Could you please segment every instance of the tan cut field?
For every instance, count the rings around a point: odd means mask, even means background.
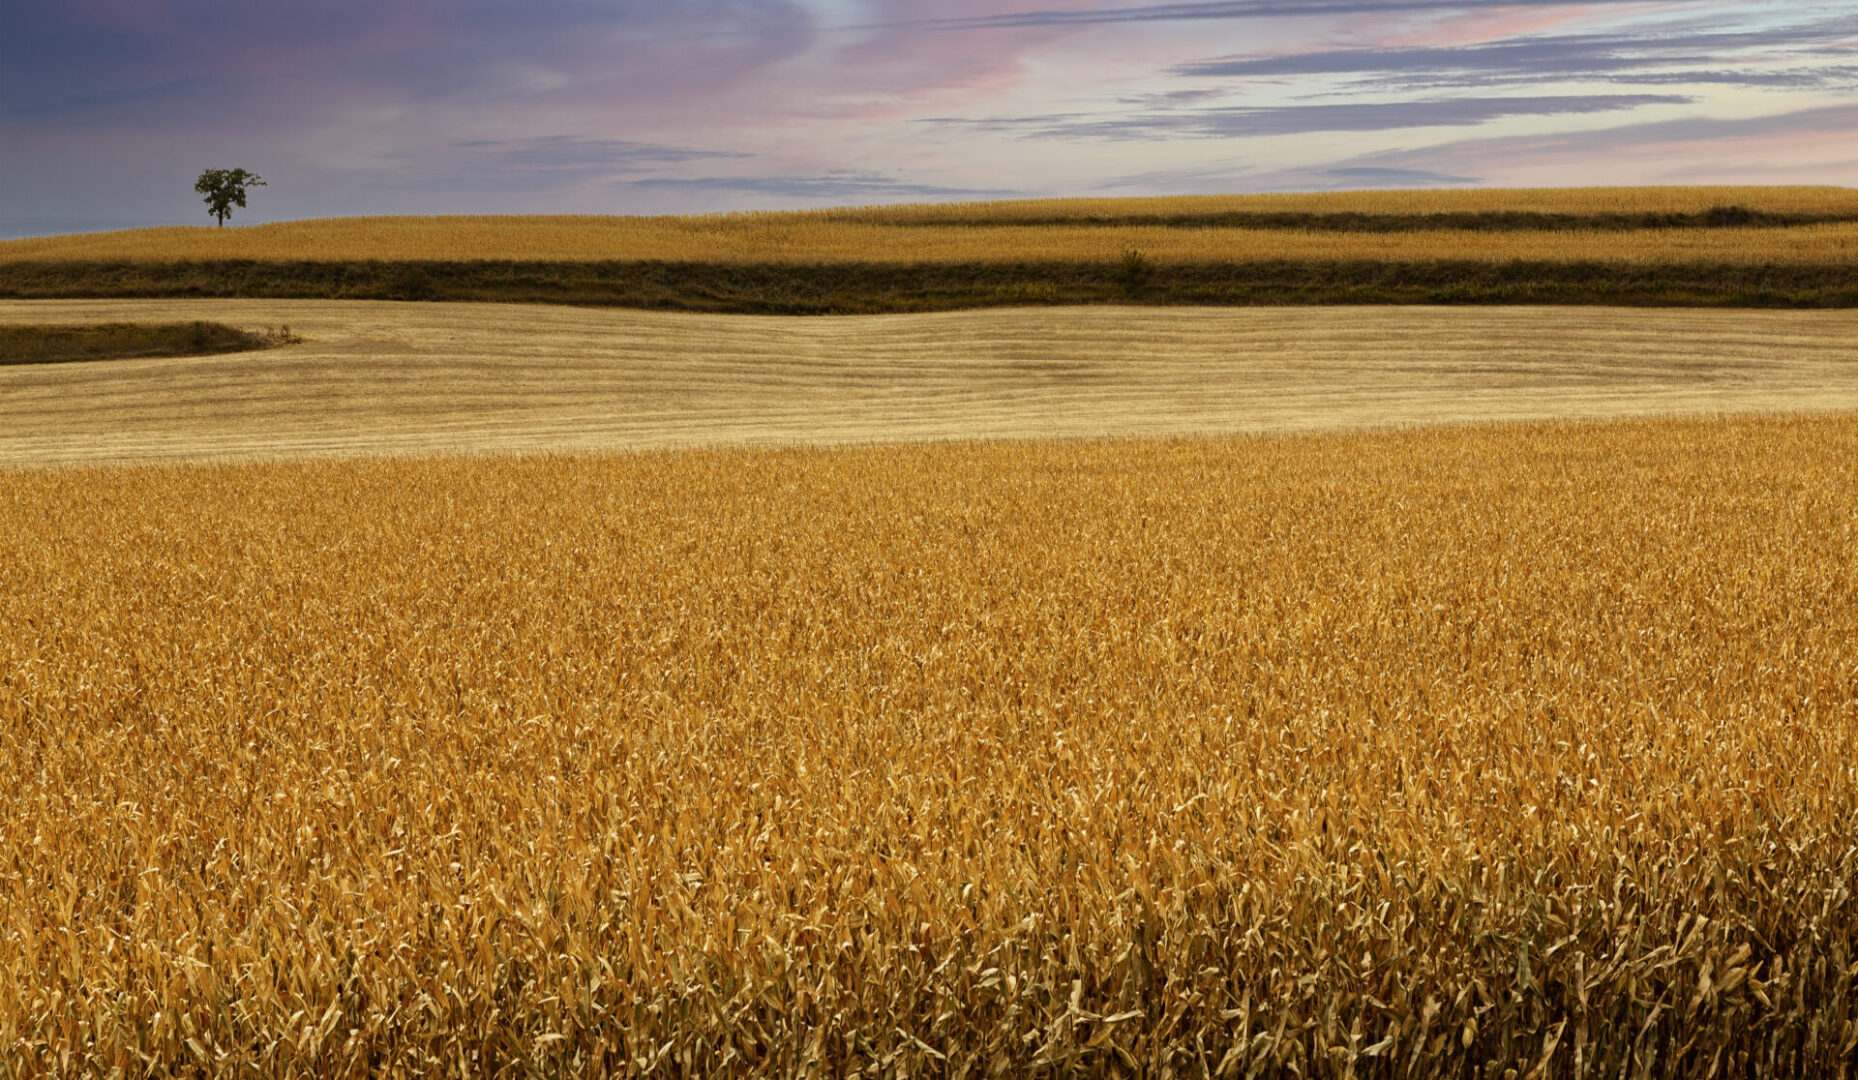
[[[0,1075],[455,1075],[1840,1076],[1858,1047],[1858,416],[1454,427],[1227,439],[1095,441],[0,471]],[[1252,362],[1267,386],[1329,379],[1366,417],[1390,385],[1431,387],[1433,411],[1632,395],[1648,386],[1800,373],[1850,322],[1610,315],[1597,328],[1539,313],[1467,314],[1420,346],[1413,313],[1235,313],[1224,323],[1114,312],[1061,343],[1126,396],[1111,363],[1164,372],[1175,406],[1221,365]],[[384,421],[428,384],[478,374],[458,410],[591,378],[554,372],[564,334],[588,347],[673,326],[736,366],[706,392],[816,380],[808,364],[940,364],[956,399],[1014,414],[1041,384],[1002,359],[1036,362],[1054,327],[1026,316],[740,327],[556,312],[533,350],[460,360],[474,341],[512,350],[526,327],[495,311],[330,308],[311,336],[353,335],[297,390],[290,369],[250,369],[274,388],[262,421],[288,432],[293,409],[372,388]],[[129,428],[241,406],[201,370],[177,372],[195,401],[107,406]],[[427,362],[347,372],[368,347],[407,349],[412,326]],[[82,423],[80,383],[35,404]],[[821,389],[878,394],[850,371]],[[801,365],[771,371],[762,341]]]
[[[216,321],[257,331],[287,325],[306,342],[257,354],[0,369],[0,465],[364,454],[609,450],[693,445],[1135,435],[1196,435],[1511,419],[1858,408],[1858,313],[1571,309],[1038,309],[850,319],[751,318],[521,306],[265,301],[0,303],[0,324]]]

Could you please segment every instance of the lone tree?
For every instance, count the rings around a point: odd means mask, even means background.
[[[223,228],[234,207],[245,208],[247,204],[247,193],[250,188],[268,186],[260,176],[242,169],[212,169],[202,173],[196,184],[196,191],[202,195],[211,215],[217,219],[219,226]]]

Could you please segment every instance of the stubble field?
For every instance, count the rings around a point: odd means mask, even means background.
[[[1830,1075],[1852,1066],[1858,1024],[1858,419],[1840,417],[1463,427],[1373,434],[11,471],[0,480],[0,989],[0,1055],[21,1072],[452,1072],[1058,1070],[1301,1074]]]
[[[0,465],[438,452],[595,451],[696,445],[1241,433],[1447,422],[1686,413],[1858,409],[1858,313],[1532,308],[1475,309],[1036,309],[851,319],[740,318],[523,306],[249,301],[0,303],[0,326],[49,322],[84,324],[209,319],[253,330],[288,325],[304,342],[253,354],[0,369]]]

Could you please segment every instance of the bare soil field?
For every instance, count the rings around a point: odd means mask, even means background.
[[[1138,435],[1201,435],[1469,421],[1858,408],[1858,312],[1742,312],[1585,309],[1042,309],[845,319],[747,318],[526,306],[244,301],[152,302],[0,303],[0,326],[206,319],[252,329],[288,325],[305,343],[262,353],[0,369],[0,463],[15,465],[370,454],[611,450],[677,446]]]

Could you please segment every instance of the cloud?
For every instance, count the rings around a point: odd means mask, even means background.
[[[1188,106],[1219,99],[1228,95],[1225,89],[1185,89],[1150,93],[1117,98],[1117,104],[1152,109]]]
[[[1824,183],[1854,176],[1850,133],[1858,130],[1858,104],[1843,104],[1757,117],[1731,118],[1697,117],[1628,124],[1577,132],[1456,139],[1428,146],[1370,153],[1314,165],[1273,168],[1267,163],[1235,161],[1125,175],[1096,185],[1101,191],[1179,194],[1327,190],[1374,187],[1425,187],[1488,184],[1526,186],[1563,184],[1572,176],[1585,185],[1649,183]]]
[[[1009,190],[956,187],[907,182],[879,174],[849,172],[814,175],[722,177],[651,178],[625,182],[623,186],[637,190],[685,193],[710,192],[826,201],[860,199],[976,199],[1009,197],[1024,193]]]
[[[1776,98],[1775,111],[1858,98],[1858,0],[1221,0],[326,0],[0,0],[0,198],[11,217],[194,219],[193,178],[204,164],[245,164],[271,179],[250,220],[331,213],[674,212],[841,201],[945,199],[1089,191],[1120,170],[1153,169],[1155,191],[1183,183],[1257,186],[1285,178],[1306,187],[1514,182],[1585,182],[1631,160],[1635,168],[1743,175],[1804,160],[1835,180],[1852,153],[1836,134],[1777,128],[1762,137],[1708,129],[1667,156],[1559,132],[1685,112],[1743,115]],[[1408,156],[1346,158],[1386,147]]]
[[[1858,104],[1844,104],[1755,117],[1727,118],[1695,117],[1629,124],[1586,131],[1460,139],[1425,147],[1373,153],[1332,163],[1326,169],[1388,169],[1451,172],[1485,170],[1485,182],[1534,184],[1577,175],[1583,184],[1776,182],[1824,182],[1835,176],[1851,177],[1842,164],[1850,161],[1853,131],[1858,131]],[[1307,176],[1303,170],[1283,170],[1248,175],[1247,184],[1261,190],[1299,187]]]
[[[1836,65],[1832,66],[1763,71],[1723,69],[1714,70],[1684,69],[1662,72],[1643,72],[1615,76],[1606,81],[1624,85],[1651,86],[1705,86],[1712,85],[1784,90],[1850,91],[1858,88],[1858,65]]]
[[[1152,171],[1115,178],[1096,185],[1095,190],[1113,193],[1135,192],[1176,195],[1279,190],[1348,190],[1372,188],[1430,188],[1472,186],[1483,183],[1482,178],[1428,169],[1367,165],[1318,166],[1304,169],[1261,171],[1233,163],[1205,167]]]
[[[1381,131],[1442,126],[1468,126],[1506,118],[1581,115],[1660,105],[1684,105],[1695,100],[1687,96],[1642,94],[1632,95],[1588,95],[1474,97],[1393,102],[1240,107],[1217,107],[1108,116],[1075,113],[975,119],[929,118],[926,123],[1037,138],[1129,139],[1166,137],[1223,138],[1271,136],[1325,132]]]
[[[1482,7],[1569,7],[1570,0],[1358,0],[1226,0],[1222,2],[1196,2],[1089,8],[1076,10],[1050,9],[973,16],[920,19],[891,24],[943,31],[1087,26],[1100,24],[1379,15],[1457,11]],[[1641,0],[1578,0],[1582,7],[1622,6],[1645,2]]]
[[[473,139],[452,142],[450,146],[500,166],[549,170],[627,172],[651,166],[688,163],[693,161],[744,158],[752,155],[622,140],[591,138],[562,134],[508,139]]]
[[[1324,76],[1352,76],[1368,89],[1427,89],[1587,81],[1663,84],[1700,83],[1793,87],[1848,84],[1858,69],[1847,65],[1771,70],[1774,63],[1798,63],[1802,57],[1848,57],[1852,51],[1841,43],[1858,34],[1858,15],[1822,21],[1733,32],[1658,32],[1550,35],[1516,38],[1472,45],[1304,51],[1276,55],[1223,57],[1176,66],[1172,73],[1186,78],[1253,79]]]
[[[1397,187],[1447,187],[1481,184],[1480,178],[1420,169],[1359,166],[1319,169],[1316,174],[1342,186],[1368,188]]]
[[[361,101],[374,106],[389,101],[424,108],[467,102],[479,107],[529,101],[556,106],[622,102],[635,109],[710,94],[808,50],[817,39],[817,17],[803,0],[536,0],[520,5],[492,0],[318,0],[314,3],[226,3],[220,0],[0,0],[0,71],[5,81],[6,115],[43,124],[103,126],[145,122],[151,91],[168,86],[184,92],[161,104],[167,122],[273,129],[281,122],[301,123]]]
[[[377,183],[384,188],[408,193],[426,190],[445,193],[516,194],[558,193],[573,188],[641,176],[666,168],[707,161],[744,160],[754,155],[645,142],[560,135],[507,138],[479,138],[453,141],[442,146],[415,146],[392,154],[393,169]]]
[[[1507,149],[1562,147],[1609,150],[1685,142],[1694,143],[1776,138],[1790,135],[1811,134],[1850,139],[1858,129],[1858,104],[1842,104],[1795,111],[1786,114],[1732,118],[1692,117],[1632,124],[1590,131],[1466,140],[1432,150],[1477,145]]]

